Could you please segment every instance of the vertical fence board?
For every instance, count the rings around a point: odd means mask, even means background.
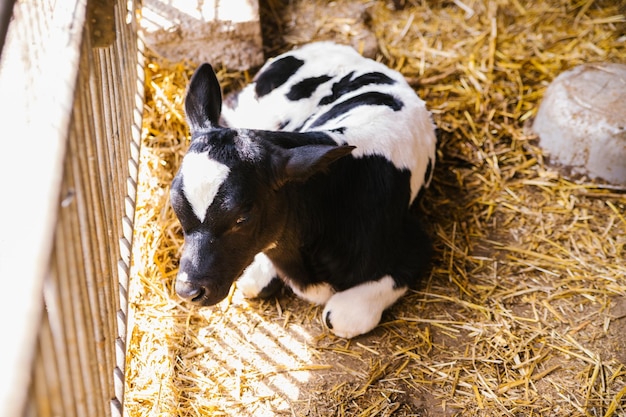
[[[140,7],[139,1],[99,0],[24,0],[17,2],[0,63],[0,116],[13,136],[5,149],[9,162],[1,167],[0,183],[9,195],[21,199],[24,204],[13,204],[0,218],[0,276],[15,276],[20,273],[20,285],[12,283],[0,302],[0,315],[12,319],[3,321],[1,331],[15,341],[15,351],[0,359],[4,374],[0,374],[0,416],[116,417],[122,415],[126,333],[127,294],[143,99],[143,45],[137,31],[136,12]]]
[[[0,415],[12,417],[19,416],[27,396],[30,374],[43,305],[41,295],[44,276],[49,272],[49,262],[55,226],[66,141],[76,80],[85,15],[85,0],[64,1],[40,0],[24,0],[15,3],[0,61],[0,118],[5,134],[3,138],[3,161],[0,165],[0,186],[7,199],[2,206],[0,218],[0,276],[5,277],[5,287],[0,296],[1,335],[12,342],[6,344],[0,362]]]

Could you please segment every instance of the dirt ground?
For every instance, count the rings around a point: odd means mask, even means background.
[[[611,1],[379,1],[261,1],[263,30],[268,57],[310,40],[333,39],[349,44],[403,72],[432,111],[439,135],[438,158],[432,185],[424,196],[420,209],[436,248],[431,269],[422,284],[386,312],[380,326],[368,334],[348,341],[334,336],[320,322],[321,309],[284,292],[267,301],[244,300],[234,287],[229,299],[212,308],[195,308],[178,299],[172,289],[182,242],[181,231],[167,201],[168,187],[187,145],[181,102],[194,62],[169,63],[152,56],[146,75],[147,96],[130,300],[133,311],[129,341],[125,406],[128,416],[626,416],[626,195],[624,189],[581,178],[567,178],[542,152],[530,127],[545,88],[557,74],[580,63],[596,61],[626,62],[626,32],[623,6]],[[218,74],[227,91],[237,88],[253,74],[230,73],[226,68]]]

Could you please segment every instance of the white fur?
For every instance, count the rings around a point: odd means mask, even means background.
[[[179,272],[177,275],[177,281],[185,283],[189,282],[189,277],[187,273],[183,271],[179,271]]]
[[[254,298],[258,296],[264,288],[266,288],[277,274],[273,264],[264,253],[260,253],[255,256],[253,263],[245,269],[243,273],[237,282],[237,287],[245,298]]]
[[[256,298],[266,286],[270,284],[271,280],[277,276],[276,269],[268,257],[263,252],[256,255],[252,264],[246,268],[241,276],[237,281],[237,287],[245,298]],[[326,283],[308,286],[305,290],[301,289],[287,279],[288,284],[295,294],[301,298],[317,305],[324,305],[335,293],[330,285]]]
[[[305,290],[301,289],[294,284],[290,282],[290,287],[294,292],[297,295],[301,298],[310,302],[314,304],[321,305],[325,304],[335,293],[331,286],[326,283],[322,283],[308,286]]]
[[[230,170],[227,166],[209,158],[206,152],[202,153],[188,153],[184,158],[182,163],[181,170],[183,177],[183,191],[192,208],[194,213],[202,223],[206,215],[206,211],[213,201],[221,185],[228,175]]]
[[[381,319],[383,311],[389,307],[408,291],[406,287],[394,288],[395,282],[391,276],[386,276],[377,281],[367,282],[333,295],[327,302],[322,315],[325,322],[328,316],[332,327],[331,331],[338,336],[346,338],[351,338],[368,332],[376,327]]]
[[[312,124],[317,118],[335,105],[356,95],[369,91],[380,91],[395,97],[403,102],[403,108],[396,112],[386,106],[359,106],[339,118],[310,129],[305,125],[303,130],[330,130],[340,127],[346,128],[345,134],[330,134],[339,143],[345,143],[358,147],[352,152],[355,157],[374,154],[384,156],[399,168],[409,169],[411,173],[411,202],[424,184],[424,176],[429,160],[435,161],[436,136],[430,114],[425,104],[408,84],[400,73],[378,62],[361,56],[352,47],[326,42],[316,42],[287,53],[305,61],[304,65],[285,83],[261,98],[256,97],[254,83],[244,88],[238,97],[236,107],[232,109],[224,107],[223,116],[230,126],[276,130],[284,121],[291,121],[283,130],[293,129],[305,123]],[[370,84],[343,96],[334,102],[323,106],[318,106],[320,99],[330,94],[332,85],[354,69],[353,78],[374,71],[385,74],[396,81],[394,85],[382,85]],[[306,78],[322,75],[333,75],[333,79],[318,87],[310,98],[292,101],[286,97],[292,86]],[[270,60],[261,71],[274,62]]]

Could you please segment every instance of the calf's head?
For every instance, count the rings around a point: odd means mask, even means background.
[[[284,190],[286,185],[305,181],[337,159],[349,154],[354,147],[329,144],[321,145],[307,142],[307,133],[257,131],[245,129],[232,129],[219,126],[222,101],[220,86],[211,66],[203,63],[192,76],[185,100],[185,111],[191,134],[191,144],[171,185],[170,201],[183,229],[184,245],[175,286],[178,296],[200,305],[213,305],[226,297],[232,284],[252,261],[255,255],[276,244],[286,225],[287,213],[290,203]]]

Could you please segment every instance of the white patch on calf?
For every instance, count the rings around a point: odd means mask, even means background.
[[[183,190],[185,195],[191,206],[194,213],[202,223],[206,215],[206,211],[213,201],[220,187],[228,175],[230,170],[227,166],[214,160],[210,159],[207,152],[201,153],[188,153],[184,158],[182,163],[181,170],[183,181]]]
[[[183,271],[179,271],[177,275],[177,281],[181,282],[185,282],[185,283],[189,282],[189,277],[187,273]]]
[[[365,106],[357,107],[347,113],[347,117],[325,123],[322,127],[329,130],[342,127],[347,127],[344,135],[330,131],[329,135],[338,143],[346,143],[357,147],[351,154],[356,158],[368,155],[379,155],[384,157],[400,169],[408,169],[411,173],[411,203],[424,185],[424,177],[429,161],[435,159],[436,139],[430,115],[422,100],[410,93],[402,98],[405,107],[400,111],[396,112],[385,106]]]
[[[329,322],[332,327],[331,331],[338,336],[346,338],[351,338],[368,332],[373,329],[379,324],[383,311],[389,307],[408,291],[406,287],[395,288],[395,282],[391,276],[386,276],[379,280],[367,282],[334,294],[327,302],[322,315],[325,322]]]
[[[400,169],[408,169],[411,173],[411,202],[424,185],[425,174],[429,163],[433,164],[435,160],[436,142],[435,128],[425,102],[420,98],[400,73],[379,62],[362,57],[352,47],[326,42],[314,42],[268,61],[259,73],[270,67],[275,60],[287,55],[291,55],[306,62],[286,82],[260,98],[256,96],[254,83],[248,85],[239,94],[235,105],[231,109],[226,102],[222,114],[230,126],[273,130],[281,128],[288,130],[301,126],[303,131],[314,130],[327,132],[337,143],[357,146],[352,155],[356,158],[369,155],[382,155]],[[384,105],[365,105],[355,107],[343,114],[311,129],[307,127],[335,105],[367,92],[379,92],[393,97],[403,103],[402,109],[395,111]],[[379,72],[394,80],[393,84],[369,84],[341,95],[332,103],[319,105],[321,99],[333,93],[332,87],[350,72],[354,72],[352,80],[364,74]],[[333,78],[318,86],[310,97],[295,101],[288,99],[287,95],[293,86],[306,78],[328,76]],[[345,133],[341,134],[332,131],[341,127]]]
[[[254,298],[258,297],[262,290],[266,288],[277,274],[274,266],[264,253],[260,253],[255,256],[254,262],[246,268],[241,276],[237,281],[237,287],[246,298]]]
[[[308,286],[307,288],[303,290],[299,288],[293,283],[289,282],[290,287],[296,295],[305,300],[314,304],[321,305],[325,304],[335,293],[331,286],[326,283],[322,283]]]

